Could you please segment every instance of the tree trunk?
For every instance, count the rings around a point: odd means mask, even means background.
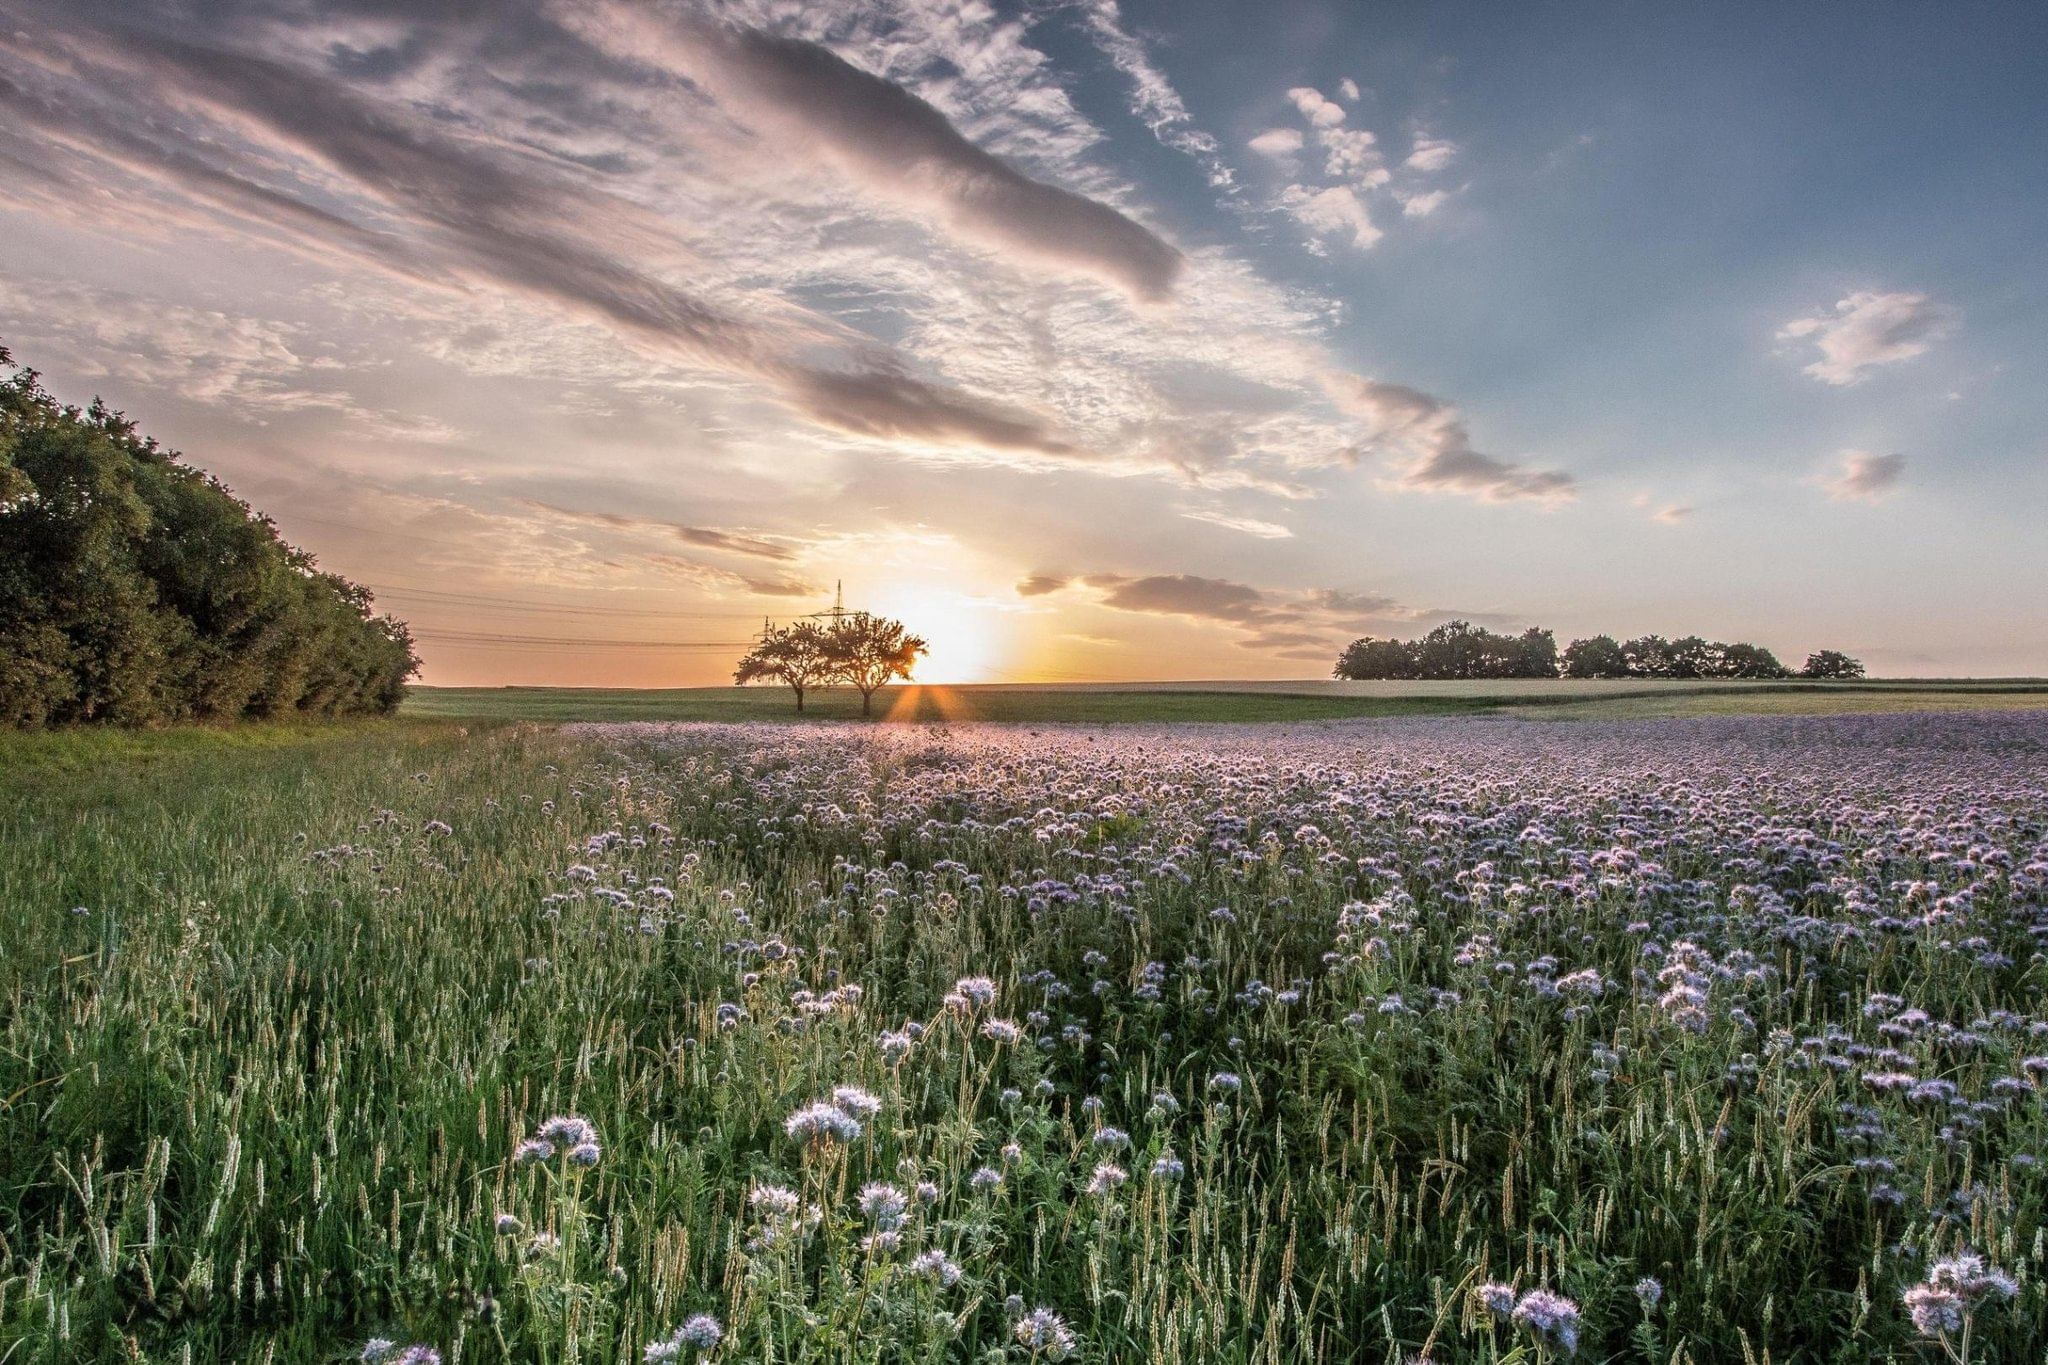
[[[801,714],[804,710],[804,689],[800,686],[794,688],[796,704],[796,710]]]
[[[871,716],[871,700],[873,695],[871,691],[863,691],[863,716],[867,717]]]

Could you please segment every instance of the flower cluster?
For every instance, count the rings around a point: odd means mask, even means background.
[[[1926,1337],[1937,1338],[1961,1331],[1970,1313],[1979,1302],[1988,1299],[2006,1300],[2017,1296],[2018,1284],[2007,1274],[1986,1262],[1979,1254],[1965,1251],[1932,1263],[1925,1280],[1902,1291],[1902,1299],[1915,1329]]]
[[[648,1365],[664,1365],[683,1360],[690,1349],[709,1354],[724,1338],[724,1327],[715,1316],[700,1313],[690,1317],[677,1327],[669,1337],[647,1344],[642,1359]]]
[[[1548,1349],[1567,1356],[1575,1355],[1579,1347],[1581,1318],[1578,1305],[1566,1297],[1545,1289],[1533,1289],[1518,1295],[1511,1285],[1488,1281],[1475,1291],[1475,1299],[1484,1311],[1497,1319],[1509,1321],[1527,1330],[1535,1340]]]

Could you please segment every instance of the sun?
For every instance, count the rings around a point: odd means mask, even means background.
[[[1001,647],[997,632],[998,613],[986,603],[968,595],[925,587],[888,590],[876,595],[874,611],[902,621],[909,632],[923,637],[931,647],[913,672],[914,683],[967,683],[989,681],[997,665]]]

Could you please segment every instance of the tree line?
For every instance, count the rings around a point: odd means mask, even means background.
[[[96,399],[87,409],[60,404],[41,387],[37,372],[24,368],[0,379],[0,723],[23,727],[95,722],[134,724],[390,712],[419,665],[405,624],[373,613],[367,589],[318,569],[312,556],[285,543],[269,520]],[[0,345],[0,367],[15,363]]]
[[[1764,647],[1741,642],[1724,643],[1693,636],[1671,639],[1651,634],[1620,642],[1608,634],[1574,640],[1560,652],[1551,631],[1534,627],[1515,635],[1496,633],[1462,620],[1443,623],[1415,641],[1363,637],[1347,647],[1336,663],[1334,677],[1350,680],[1425,679],[1625,678],[1642,679],[1853,679],[1865,676],[1862,663],[1836,650],[1816,651],[1796,673]]]
[[[802,713],[809,688],[837,684],[854,688],[862,694],[862,715],[871,715],[872,696],[894,678],[908,679],[918,659],[929,650],[925,639],[909,633],[902,622],[865,612],[854,612],[835,617],[829,626],[805,619],[780,628],[765,624],[761,637],[736,667],[734,680],[739,686],[759,681],[783,683],[793,689],[796,710]]]

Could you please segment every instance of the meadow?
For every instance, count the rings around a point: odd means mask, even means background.
[[[2038,1362],[2048,1347],[2048,713],[1916,712],[1570,721],[1471,716],[1173,726],[573,725],[414,719],[272,730],[0,737],[0,1361],[31,1362],[1289,1361]]]
[[[1032,723],[1266,722],[1492,714],[1562,719],[1719,714],[1820,714],[1971,709],[2048,708],[2048,679],[1810,682],[1545,679],[1507,680],[1356,682],[1321,680],[1166,683],[916,685],[889,688],[877,698],[878,715],[895,721]],[[860,719],[859,695],[846,688],[815,688],[800,715],[785,687],[725,687],[663,689],[418,687],[411,690],[404,713],[417,718],[548,723],[591,721],[775,722]]]

